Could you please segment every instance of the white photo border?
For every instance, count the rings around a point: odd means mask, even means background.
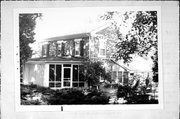
[[[19,79],[15,81],[15,108],[17,112],[32,111],[62,111],[62,107],[64,112],[65,111],[78,111],[97,110],[117,110],[136,109],[163,109],[163,69],[162,48],[161,29],[161,6],[129,6],[125,7],[121,6],[103,7],[104,6],[98,7],[77,7],[79,6],[71,8],[76,9],[74,8],[81,9],[92,9],[111,10],[131,11],[157,11],[158,34],[158,71],[159,75],[158,94],[158,99],[159,103],[157,104],[133,104],[113,105],[21,105],[20,103],[20,56],[19,47],[20,49],[19,42],[19,14],[22,13],[41,13],[47,11],[45,10],[52,11],[58,9],[68,9],[72,7],[70,7],[52,8],[22,8],[14,9],[14,40],[14,54],[15,74],[15,79]]]

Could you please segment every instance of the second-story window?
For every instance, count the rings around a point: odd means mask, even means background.
[[[43,44],[42,47],[42,57],[47,57],[47,50],[48,44]]]
[[[75,56],[80,56],[80,41],[83,39],[77,39],[73,40],[75,41]]]
[[[58,57],[63,55],[63,51],[62,46],[63,41],[57,41],[57,55]]]
[[[50,42],[49,45],[49,56],[56,56],[56,42]]]
[[[105,57],[106,55],[106,39],[105,39],[102,37],[100,37],[99,40],[99,56]]]

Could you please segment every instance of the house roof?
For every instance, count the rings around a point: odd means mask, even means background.
[[[52,41],[65,40],[72,39],[76,39],[85,37],[89,37],[90,35],[90,33],[85,33],[87,32],[83,33],[72,34],[60,36],[48,38],[43,41],[43,42]]]
[[[100,24],[96,24],[96,26],[86,27],[88,28],[85,28],[89,30],[84,30],[79,32],[77,28],[76,32],[70,34],[54,37],[48,38],[43,40],[43,42],[52,41],[65,40],[72,39],[76,39],[85,37],[89,37],[91,34],[95,34],[97,32],[106,28],[110,26],[112,24],[109,22],[105,22],[107,23]]]

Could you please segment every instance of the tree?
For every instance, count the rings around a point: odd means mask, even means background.
[[[32,14],[20,14],[19,17],[19,32],[20,48],[20,67],[21,77],[22,75],[22,68],[24,64],[27,60],[29,58],[32,56],[32,50],[30,46],[28,45],[35,42],[34,39],[35,32],[34,31],[36,24],[36,19],[41,17],[43,15],[39,13],[34,13]]]
[[[116,59],[123,59],[125,63],[126,62],[130,62],[132,58],[132,55],[136,54],[140,56],[147,56],[150,50],[151,51],[153,49],[157,49],[157,12],[155,11],[148,11],[142,12],[144,11],[132,12],[128,12],[122,13],[115,11],[111,12],[108,12],[106,13],[102,16],[100,17],[104,20],[110,20],[114,26],[114,28],[118,37],[119,40],[117,44],[116,43],[116,47],[118,50],[116,54]],[[132,24],[132,26],[128,33],[124,36],[123,35],[121,32],[123,26],[127,26],[130,20],[132,20],[130,24]],[[119,17],[119,19],[116,18]]]
[[[104,80],[110,80],[110,74],[108,71],[107,73],[104,67],[103,68],[102,62],[98,61],[85,60],[83,63],[82,67],[80,69],[80,73],[83,74],[83,75],[85,79],[85,81],[87,81],[89,86],[94,86],[98,85],[100,80],[99,80],[101,76]]]
[[[154,82],[158,82],[158,57],[157,53],[159,52],[156,51],[154,55],[155,56],[152,56],[153,61],[153,65],[152,69],[153,73],[153,80]]]
[[[111,11],[113,12],[106,12],[102,17],[101,15],[101,19],[106,20],[110,20],[112,23],[116,32],[117,36],[119,40],[117,44],[116,45],[117,51],[115,55],[117,61],[118,60],[122,60],[126,63],[128,63],[132,61],[133,55],[138,55],[142,57],[145,57],[154,53],[154,56],[152,56],[152,59],[154,63],[154,67],[152,69],[154,73],[155,74],[157,74],[158,66],[158,64],[157,59],[158,61],[157,42],[158,38],[157,33],[157,11],[147,11],[127,12],[123,13],[115,11]],[[129,22],[131,26],[132,24],[131,28],[125,36],[121,33],[122,27],[127,26],[128,24]],[[158,81],[157,79],[157,75],[155,75],[154,76],[155,80]]]

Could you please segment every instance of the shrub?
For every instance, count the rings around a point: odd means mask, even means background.
[[[67,104],[82,104],[83,102],[84,95],[82,91],[75,89],[64,89],[60,90],[57,90],[55,94],[49,98],[48,103],[52,105]]]
[[[73,88],[71,89],[64,89],[57,91],[57,93],[48,100],[49,104],[53,105],[72,104],[108,104],[109,100],[109,98],[104,95],[103,94],[99,92],[94,90],[90,91],[87,95],[84,94],[82,90],[73,89]]]
[[[109,97],[106,96],[102,93],[97,90],[93,89],[90,90],[89,89],[87,94],[85,94],[83,90],[79,90],[74,88],[69,88],[58,90],[53,90],[49,88],[42,87],[34,85],[22,85],[21,88],[21,104],[24,105],[40,105],[44,104],[53,105],[73,104],[108,104],[109,100]]]
[[[142,93],[140,92],[142,91],[137,89],[139,88],[135,88],[127,85],[123,86],[120,85],[118,88],[117,93],[117,97],[120,98],[124,98],[126,100],[126,104],[156,104],[159,102],[156,100],[149,100],[149,95]]]

